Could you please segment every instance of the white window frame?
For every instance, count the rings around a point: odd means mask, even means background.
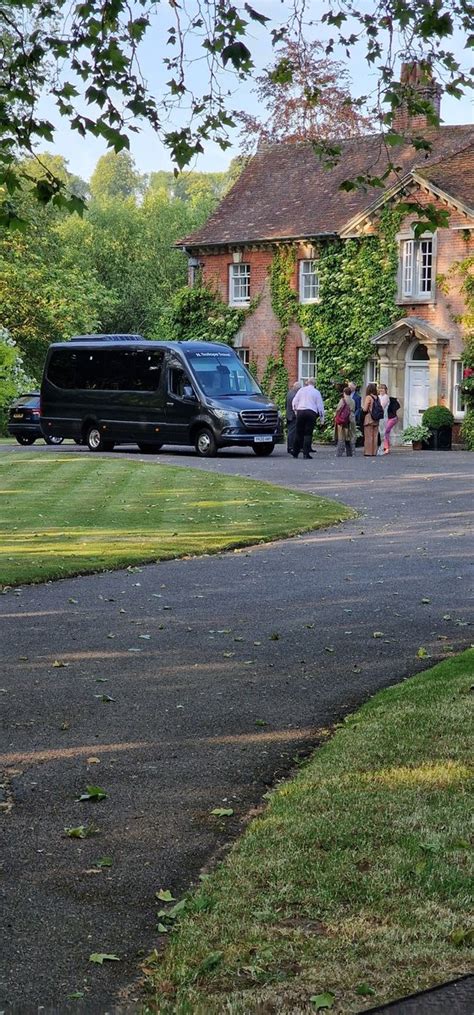
[[[250,349],[245,347],[240,347],[236,349],[236,351],[239,357],[247,369],[249,369],[251,360],[250,353]]]
[[[299,347],[297,351],[298,353],[298,379],[304,381],[312,378],[316,379],[317,373],[317,356],[315,348]]]
[[[250,302],[250,263],[234,263],[229,266],[229,304],[233,306],[248,306]]]
[[[435,257],[436,253],[435,238],[431,235],[425,235],[419,239],[400,237],[399,298],[403,301],[431,302],[434,298],[435,292]]]
[[[370,383],[374,383],[378,386],[380,382],[380,360],[376,357],[372,357],[367,361],[365,373],[365,388]]]
[[[465,402],[463,402],[463,398],[461,390],[465,365],[462,360],[452,360],[451,365],[451,400],[453,416],[457,419],[464,419],[465,413]]]
[[[320,282],[318,270],[318,262],[314,259],[304,259],[299,261],[299,303],[306,304],[316,303],[320,301]]]

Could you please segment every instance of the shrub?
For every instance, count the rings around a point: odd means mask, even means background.
[[[8,407],[15,397],[21,393],[36,388],[36,382],[26,374],[23,368],[23,361],[17,346],[7,329],[0,327],[0,434],[6,434],[7,412]]]
[[[433,431],[445,426],[451,426],[454,422],[454,417],[452,413],[447,407],[440,405],[436,405],[430,407],[425,410],[422,416],[422,421],[424,425],[428,427]]]
[[[405,428],[401,434],[401,438],[404,444],[408,444],[414,442],[423,442],[428,441],[431,435],[430,429],[422,423],[417,425],[412,425]]]
[[[461,436],[466,445],[467,449],[474,452],[474,408],[468,408],[461,428]]]

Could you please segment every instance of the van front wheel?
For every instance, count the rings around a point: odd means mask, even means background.
[[[86,442],[90,450],[94,452],[109,451],[113,450],[114,442],[110,440],[105,439],[97,426],[92,426],[87,430]]]
[[[253,444],[253,450],[256,455],[260,457],[267,456],[271,455],[274,449],[275,445],[272,443],[265,443],[261,444]]]
[[[201,457],[209,458],[217,456],[217,444],[214,436],[211,430],[207,428],[201,428],[196,435],[195,446],[196,453]]]

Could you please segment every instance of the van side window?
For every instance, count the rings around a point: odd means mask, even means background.
[[[190,393],[190,389],[193,390],[189,377],[181,367],[174,366],[169,368],[168,375],[168,380],[169,392],[177,397],[189,397]]]
[[[80,350],[66,349],[54,351],[48,367],[48,379],[59,388],[67,389],[131,391],[137,390],[146,391],[156,391],[160,385],[164,354],[162,350],[153,351],[143,350],[127,350],[114,348],[109,350],[84,349]]]

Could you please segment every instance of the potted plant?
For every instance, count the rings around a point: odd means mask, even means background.
[[[454,421],[454,417],[451,411],[447,407],[440,405],[436,405],[428,408],[423,412],[422,419],[422,424],[429,428],[430,434],[425,446],[429,450],[450,450],[452,443],[452,428]]]
[[[413,450],[422,450],[425,442],[429,440],[431,433],[428,427],[422,423],[406,427],[403,431],[401,437],[403,443],[407,444],[411,443]]]

